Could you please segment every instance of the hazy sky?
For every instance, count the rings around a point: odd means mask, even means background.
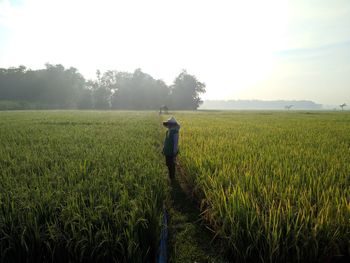
[[[44,67],[44,63],[61,64],[67,67],[74,66],[87,78],[94,77],[96,70],[116,69],[122,71],[132,71],[139,68],[157,78],[161,78],[170,84],[183,68],[207,84],[205,99],[307,99],[326,104],[350,103],[350,0],[243,0],[239,1],[171,0],[126,0],[122,1],[84,0],[0,0],[0,67],[18,66],[22,64],[33,69]]]

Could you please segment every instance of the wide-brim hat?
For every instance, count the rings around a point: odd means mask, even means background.
[[[169,118],[167,121],[163,121],[163,125],[167,126],[168,125],[178,125],[178,123],[174,117]]]

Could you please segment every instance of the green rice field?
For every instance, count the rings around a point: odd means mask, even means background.
[[[133,262],[152,261],[155,257],[160,232],[163,201],[166,195],[167,185],[165,168],[160,161],[159,118],[149,113],[89,112],[61,112],[0,112],[0,254],[2,262],[27,262],[57,261],[64,262]]]
[[[181,141],[181,164],[186,171],[186,179],[201,203],[202,214],[217,235],[223,238],[224,247],[227,253],[240,261],[289,262],[308,262],[319,261],[326,262],[330,256],[349,253],[350,245],[350,113],[304,112],[218,112],[216,113],[184,114],[177,115],[183,126]]]
[[[81,111],[16,111],[0,113],[0,262],[155,262],[158,248],[162,222],[164,201],[168,200],[171,186],[161,152],[164,132],[161,121],[172,115],[160,116],[154,112]],[[219,254],[231,262],[327,262],[335,255],[347,255],[350,251],[350,113],[346,112],[211,111],[172,112],[181,125],[177,176],[184,180],[192,198],[198,205],[198,212],[202,220],[220,246]],[[175,252],[169,262],[174,262],[177,256]]]

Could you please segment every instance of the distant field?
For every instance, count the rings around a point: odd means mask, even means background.
[[[164,129],[160,121],[169,117],[150,112],[44,111],[20,111],[16,112],[0,112],[0,262],[82,261],[99,262],[113,261],[122,262],[141,262],[154,260],[159,241],[163,203],[169,196],[169,189],[164,162],[160,152]],[[327,261],[331,255],[345,254],[350,248],[350,114],[345,112],[330,112],[202,111],[196,112],[174,112],[175,116],[181,124],[179,164],[187,185],[201,205],[202,217],[220,240],[223,248],[219,252],[230,260],[272,262]],[[176,262],[176,249],[170,262]]]
[[[98,261],[139,262],[154,259],[160,234],[161,214],[167,189],[165,168],[160,161],[159,132],[159,117],[152,113],[48,111],[46,112],[0,112],[0,261],[5,262],[27,262],[58,261],[63,262]]]
[[[240,260],[258,260],[270,262],[310,261],[327,260],[330,255],[343,254],[350,250],[350,113],[310,112],[243,112],[205,112],[193,114],[185,113],[176,115],[182,125],[180,162],[186,173],[186,180],[193,189],[202,206],[203,216],[210,224],[213,230],[222,238],[226,253]]]

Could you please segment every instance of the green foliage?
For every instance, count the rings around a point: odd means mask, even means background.
[[[160,231],[162,206],[168,190],[164,167],[160,161],[159,128],[158,118],[148,113],[87,112],[0,112],[0,262],[39,262],[46,261],[65,262],[130,262],[153,261],[156,252]]]
[[[202,102],[199,96],[201,93],[205,93],[205,84],[199,81],[195,76],[188,74],[186,70],[183,70],[175,80],[171,91],[171,95],[170,99],[172,108],[186,110],[195,110],[199,107]]]
[[[171,263],[194,262],[226,262],[222,257],[220,251],[220,243],[212,242],[213,237],[212,232],[208,230],[202,222],[198,205],[188,195],[186,187],[182,182],[183,175],[178,171],[178,174],[176,180],[172,180],[170,193],[171,199],[167,205],[167,211],[169,215],[168,227],[169,233],[168,246],[169,258],[168,262]]]
[[[188,184],[192,186],[195,194],[201,202],[203,216],[226,242],[226,253],[240,261],[282,262],[312,261],[325,261],[332,255],[349,253],[350,247],[350,115],[339,113],[321,113],[305,114],[301,112],[290,113],[268,112],[216,112],[197,114],[178,114],[177,118],[182,125],[180,162],[186,171]]]
[[[169,93],[169,89],[165,82],[161,80],[157,80],[148,74],[141,71],[141,69],[136,69],[133,74],[125,72],[118,72],[117,75],[116,88],[112,98],[112,105],[111,105],[113,109],[130,109],[157,110],[162,104],[167,104]]]
[[[65,69],[62,65],[56,65],[46,64],[46,68],[39,70],[31,70],[21,66],[17,68],[0,69],[0,100],[7,101],[18,101],[23,108],[54,108],[58,109],[67,108],[75,108],[79,102],[80,98],[80,94],[83,89],[85,84],[85,80],[81,74],[74,68]]]
[[[150,75],[145,73],[140,69],[136,69],[133,73],[110,70],[102,73],[97,69],[96,79],[86,81],[82,75],[74,68],[65,69],[61,64],[56,65],[46,64],[46,69],[30,70],[23,66],[16,68],[0,69],[0,110],[21,109],[102,109],[151,110],[157,110],[163,105],[171,105],[172,109],[188,109],[192,110],[197,109],[201,102],[199,94],[205,92],[205,85],[197,80],[196,77],[191,75],[184,71],[175,79],[174,85],[169,87],[162,79],[155,79]],[[8,101],[15,102],[9,105]]]
[[[28,109],[30,108],[30,104],[25,102],[15,101],[4,100],[0,100],[0,110],[15,110]]]

